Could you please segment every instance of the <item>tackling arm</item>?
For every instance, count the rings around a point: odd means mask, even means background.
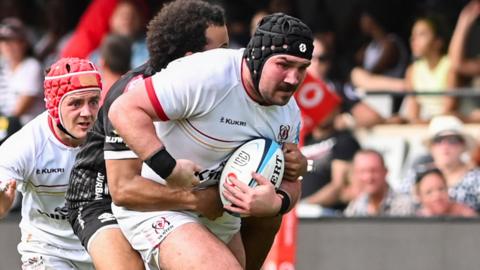
[[[211,219],[215,219],[223,214],[223,209],[219,198],[217,186],[201,190],[195,190],[188,188],[169,187],[140,176],[142,164],[141,159],[122,159],[120,160],[106,160],[107,177],[110,192],[114,203],[119,206],[123,206],[133,210],[142,211],[177,210],[193,210]]]

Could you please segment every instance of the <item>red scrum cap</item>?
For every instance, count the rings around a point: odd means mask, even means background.
[[[93,63],[87,60],[78,58],[62,58],[56,62],[47,70],[47,74],[44,81],[44,91],[46,106],[50,116],[54,120],[57,125],[62,125],[60,114],[60,105],[64,97],[70,94],[83,91],[94,90],[101,91],[102,87],[101,77],[99,72]]]

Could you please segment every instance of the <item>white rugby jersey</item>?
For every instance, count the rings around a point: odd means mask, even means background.
[[[198,53],[172,61],[165,69],[151,77],[145,78],[145,83],[150,100],[162,122],[155,122],[157,134],[170,154],[176,159],[190,159],[201,166],[200,180],[211,184],[217,184],[226,158],[242,143],[256,137],[266,137],[278,142],[297,142],[300,123],[300,114],[298,106],[293,98],[284,106],[263,106],[254,101],[248,94],[242,82],[241,75],[243,50],[217,49]],[[239,225],[239,218],[226,214],[212,222],[202,217],[203,222],[215,233],[216,224],[227,224],[235,222]],[[114,152],[105,151],[105,159],[133,158],[137,156],[131,151]],[[160,182],[165,182],[145,164],[142,169],[142,176]],[[144,212],[137,212],[113,205],[119,215],[131,216],[149,214]]]
[[[254,101],[248,94],[241,79],[243,50],[219,49],[197,54],[172,62],[165,71],[157,74],[146,80],[147,91],[158,115],[163,122],[158,123],[157,132],[169,153],[177,159],[190,159],[204,168],[209,168],[221,162],[237,147],[244,142],[255,137],[266,137],[278,142],[296,142],[298,128],[300,124],[300,112],[293,97],[286,106],[263,106]]]
[[[145,79],[145,83],[150,99],[162,122],[156,122],[157,133],[168,151],[176,159],[189,159],[200,165],[204,170],[200,175],[202,181],[224,161],[233,150],[244,142],[256,137],[262,137],[269,138],[280,143],[285,142],[298,142],[298,131],[300,124],[300,113],[293,96],[285,106],[263,106],[254,101],[248,94],[241,79],[242,60],[243,50],[216,49],[201,53],[197,53],[171,62],[165,69],[151,77]],[[105,159],[133,158],[137,156],[132,151],[114,152],[105,151]]]
[[[66,249],[84,249],[74,234],[65,213],[60,210],[65,205],[65,194],[69,181],[70,172],[79,148],[66,146],[57,138],[49,121],[48,113],[44,112],[31,121],[19,131],[13,135],[0,146],[0,181],[6,181],[14,178],[17,182],[17,189],[23,194],[22,207],[22,218],[20,224],[22,236],[22,241],[32,240],[45,242]]]

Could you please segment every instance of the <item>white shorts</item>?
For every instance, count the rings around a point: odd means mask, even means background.
[[[240,229],[240,223],[241,221],[239,217],[235,217],[227,213],[213,221],[200,217],[195,212],[181,211],[157,211],[145,212],[131,211],[122,207],[118,207],[112,203],[112,211],[116,217],[122,231],[134,249],[140,253],[145,263],[149,264],[156,259],[156,250],[159,244],[164,240],[166,236],[177,228],[187,223],[199,223],[203,224],[214,234],[225,243],[229,243],[232,238]]]
[[[42,242],[33,240],[35,241],[22,241],[18,246],[18,250],[21,256],[22,266],[22,270],[47,270],[51,269],[66,270],[74,269],[83,270],[93,270],[94,268],[89,255],[84,249],[76,250],[62,248]]]

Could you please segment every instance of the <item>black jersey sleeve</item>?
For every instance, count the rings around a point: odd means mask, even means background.
[[[115,99],[119,97],[125,90],[128,85],[133,79],[144,76],[144,67],[142,66],[126,74],[112,86],[106,96],[105,101],[99,111],[97,119],[91,131],[88,133],[86,141],[82,146],[80,151],[76,157],[75,163],[70,176],[70,183],[66,195],[67,207],[71,209],[75,209],[89,202],[100,200],[111,201],[108,191],[106,172],[105,159],[112,153],[125,153],[129,152],[133,153],[125,144],[122,138],[117,135],[108,118],[108,110]]]

